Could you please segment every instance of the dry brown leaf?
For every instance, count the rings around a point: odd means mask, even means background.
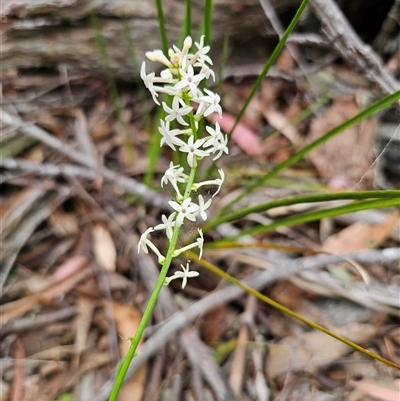
[[[303,333],[295,337],[287,337],[278,343],[274,344],[270,344],[266,370],[267,376],[271,379],[275,378],[281,374],[285,374],[289,371],[300,371],[312,373],[320,366],[327,365],[345,355],[349,352],[349,347],[335,339],[321,332],[311,332]]]
[[[206,343],[213,345],[221,341],[222,336],[225,334],[229,327],[230,319],[230,315],[227,305],[223,304],[215,308],[208,313],[204,316],[204,321],[202,325],[201,332],[202,337]]]
[[[10,197],[1,205],[0,222],[1,229],[1,234],[3,238],[6,236],[10,229],[15,223],[20,221],[23,216],[35,203],[46,191],[44,188],[36,187],[29,187],[22,190]]]
[[[370,119],[348,129],[331,139],[310,153],[309,157],[319,172],[328,182],[331,187],[336,188],[350,188],[358,183],[360,188],[369,186],[372,178],[372,170],[370,170],[360,183],[359,181],[369,169],[373,162],[373,144],[376,131],[376,120]],[[311,142],[319,138],[330,130],[357,114],[361,110],[352,96],[337,98],[332,105],[324,115],[315,117],[312,122],[310,127],[310,131],[307,137],[307,141]]]
[[[229,382],[233,391],[234,395],[239,396],[241,395],[243,382],[246,363],[246,352],[248,344],[249,338],[249,331],[248,326],[244,325],[240,327],[239,334],[237,340],[237,344],[233,355],[231,367],[229,377]]]
[[[58,136],[62,136],[63,132],[65,128],[65,124],[63,124],[59,118],[58,118],[48,110],[44,109],[41,109],[37,117],[36,122],[37,124],[50,131],[54,133]]]
[[[256,133],[250,128],[243,123],[239,123],[232,134],[232,138],[243,151],[249,155],[260,155],[263,151],[263,145],[260,140]],[[222,132],[229,132],[233,126],[235,119],[233,116],[228,113],[224,112],[221,120],[218,116],[209,115],[209,120],[214,123],[217,121],[220,125]]]
[[[375,382],[368,380],[352,381],[351,384],[359,390],[368,395],[375,398],[376,400],[385,401],[400,401],[400,380],[398,379],[392,382]]]
[[[263,112],[264,117],[267,119],[270,125],[279,131],[292,143],[297,143],[300,138],[299,134],[294,126],[290,122],[284,114],[278,111],[271,108],[272,109],[264,109]]]
[[[94,141],[102,140],[108,137],[112,132],[112,128],[111,124],[107,120],[110,114],[106,112],[107,105],[104,101],[100,101],[96,103],[94,110],[91,114],[88,121],[89,129],[92,137]]]
[[[278,343],[269,345],[269,355],[267,360],[266,369],[268,377],[272,379],[289,371],[300,371],[307,372],[312,374],[318,367],[327,365],[351,352],[351,348],[345,344],[322,332],[318,331],[313,331],[300,334],[301,335],[287,337]],[[362,342],[369,338],[376,333],[376,329],[373,325],[356,323],[354,324],[350,323],[344,327],[340,327],[333,329],[334,332],[358,343]]]
[[[77,316],[75,322],[76,331],[74,344],[76,353],[74,355],[74,366],[78,368],[80,356],[83,351],[86,347],[89,334],[90,328],[92,321],[93,312],[96,306],[93,300],[83,296],[80,296],[77,301]]]
[[[73,235],[79,232],[79,228],[76,215],[72,213],[68,213],[64,211],[62,207],[57,209],[49,216],[48,221],[53,230],[56,235],[60,237]]]
[[[120,353],[122,357],[125,356],[129,349],[131,342],[125,339],[135,335],[141,319],[141,315],[139,311],[132,306],[113,302],[113,306],[114,316],[117,328],[118,334],[122,337],[120,341]],[[124,384],[121,390],[119,398],[122,401],[141,401],[143,394],[146,376],[147,365],[143,364],[139,370],[126,382]]]
[[[288,48],[283,48],[276,62],[276,67],[288,73],[293,73],[296,67],[296,64]]]
[[[87,256],[83,255],[74,255],[61,264],[55,271],[51,278],[52,282],[56,282],[66,278],[75,272],[83,268],[89,261]]]
[[[360,222],[355,223],[328,238],[321,247],[321,251],[334,254],[338,253],[353,252],[376,247],[385,241],[390,235],[398,221],[398,213],[394,212],[388,216],[386,220],[382,223],[374,225],[370,225],[366,223]]]
[[[115,271],[116,267],[116,262],[117,254],[114,242],[109,232],[103,225],[98,224],[93,227],[93,250],[95,258],[98,264],[103,268],[108,271]]]

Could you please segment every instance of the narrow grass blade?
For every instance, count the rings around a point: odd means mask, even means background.
[[[161,42],[162,48],[164,54],[168,54],[168,43],[166,27],[165,22],[165,18],[162,5],[162,0],[156,0],[157,16],[159,24],[161,38]]]
[[[273,170],[257,180],[256,182],[239,196],[223,208],[223,212],[227,210],[246,196],[262,185],[268,180],[275,176],[288,167],[294,164],[314,149],[325,143],[330,139],[351,127],[359,123],[400,100],[400,91],[399,91],[387,96],[370,106],[368,108],[334,128],[321,137],[314,141],[297,152],[285,161],[276,166]]]
[[[160,120],[165,118],[166,114],[163,108],[158,108],[156,116],[154,118],[155,123],[157,123],[152,126],[156,127],[151,130],[152,134],[150,139],[150,143],[148,147],[147,155],[148,165],[147,163],[146,173],[143,180],[145,185],[151,186],[153,180],[155,169],[161,153],[161,149],[160,145],[161,135],[158,130]],[[166,102],[170,107],[172,102],[169,96],[166,101]]]
[[[221,240],[221,241],[209,243],[204,244],[204,249],[232,249],[243,248],[247,249],[251,248],[262,249],[272,249],[287,252],[300,254],[305,255],[316,255],[322,252],[315,251],[311,249],[281,245],[279,244],[259,242],[254,243],[230,241],[226,240]]]
[[[223,47],[219,64],[218,72],[217,87],[216,93],[221,93],[221,88],[223,83],[224,77],[224,71],[226,64],[228,55],[229,43],[229,35],[225,34],[224,38]]]
[[[109,90],[112,103],[119,123],[123,131],[123,141],[125,149],[129,156],[130,160],[134,161],[134,153],[133,146],[130,140],[128,128],[123,116],[123,110],[121,102],[119,97],[116,83],[111,70],[109,59],[107,51],[107,47],[106,42],[102,33],[100,23],[98,17],[93,13],[91,13],[90,16],[91,25],[94,32],[95,36],[96,43],[98,47],[103,58],[105,71],[108,83]]]
[[[322,210],[314,211],[280,219],[268,225],[258,225],[243,231],[239,234],[226,239],[231,240],[247,235],[254,235],[272,231],[281,226],[291,226],[317,220],[328,217],[332,217],[349,213],[378,208],[383,208],[396,206],[400,206],[400,198],[396,197],[397,198],[381,199],[377,199],[361,201],[345,205]]]
[[[356,350],[393,368],[400,370],[400,366],[391,361],[388,360],[375,353],[368,350],[349,340],[302,316],[296,313],[268,297],[248,286],[244,284],[240,281],[217,267],[203,258],[199,259],[197,255],[192,252],[189,251],[185,252],[190,260],[194,261],[213,273],[225,280],[243,289],[247,293],[254,296],[261,301],[286,314],[302,322],[308,326],[324,333],[346,344]]]
[[[373,191],[342,192],[323,194],[304,195],[279,199],[241,209],[235,212],[218,217],[203,226],[203,233],[222,223],[237,220],[246,216],[251,213],[261,213],[274,208],[298,204],[322,202],[348,199],[352,200],[383,199],[396,198],[400,200],[400,190],[377,190]]]
[[[205,45],[210,45],[211,43],[212,20],[213,2],[213,0],[206,0],[205,3],[203,22],[202,26],[203,30],[203,34],[205,35]]]
[[[308,3],[308,0],[303,0],[297,12],[277,45],[264,67],[257,79],[241,110],[239,112],[237,116],[234,124],[228,135],[230,136],[234,131],[237,125],[243,116],[247,108],[255,94],[260,87],[263,81],[269,70],[274,63],[278,57],[284,46],[289,36],[294,29],[304,10]]]
[[[146,94],[143,83],[140,77],[138,66],[138,63],[135,52],[135,47],[134,43],[132,39],[128,22],[125,13],[122,18],[122,22],[124,29],[124,33],[128,43],[128,49],[134,75],[134,78],[138,92],[138,97],[140,109],[142,114],[143,124],[148,133],[151,129],[150,118],[150,111],[148,106],[146,102]]]

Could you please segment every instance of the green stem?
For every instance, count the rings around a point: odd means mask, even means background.
[[[131,343],[130,347],[126,355],[123,359],[116,373],[116,379],[110,396],[109,401],[116,401],[119,393],[124,381],[130,365],[135,355],[139,344],[156,303],[160,292],[164,284],[173,256],[181,227],[175,226],[166,257],[164,261],[158,278],[143,315],[136,333],[134,337],[130,339]],[[193,167],[190,173],[182,201],[182,203],[188,198],[192,190],[192,186],[195,178],[197,167]],[[190,113],[189,116],[193,132],[196,138],[196,131],[193,113]],[[186,104],[190,104],[189,100],[186,96],[185,100]]]
[[[173,233],[165,260],[154,288],[144,312],[137,331],[131,342],[130,347],[118,370],[118,372],[111,395],[110,396],[109,401],[116,401],[132,360],[136,353],[136,351],[148,322],[154,308],[168,272],[172,259],[173,252],[175,251],[176,245],[181,227],[175,227]],[[186,187],[183,201],[189,197],[196,172],[196,168],[192,168]]]

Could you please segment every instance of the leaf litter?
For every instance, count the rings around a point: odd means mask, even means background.
[[[23,170],[7,171],[8,177],[2,177],[1,214],[4,276],[1,298],[1,399],[8,400],[87,400],[96,396],[129,346],[129,337],[134,335],[148,295],[146,284],[138,275],[135,237],[145,218],[157,222],[160,210],[117,188],[102,176],[103,164],[124,177],[142,181],[145,169],[147,135],[136,116],[140,115],[134,91],[122,88],[125,116],[135,147],[135,161],[128,158],[108,96],[99,88],[105,81],[70,82],[70,90],[77,103],[68,107],[62,101],[62,89],[56,88],[40,95],[41,86],[57,78],[41,75],[37,85],[28,89],[37,93],[37,103],[24,101],[25,110],[18,110],[27,122],[34,116],[35,123],[68,145],[80,144],[79,151],[95,150],[95,154],[85,154],[96,161],[95,181],[67,174],[36,176],[35,172]],[[247,296],[241,295],[228,304],[216,307],[193,325],[202,335],[192,343],[205,345],[216,353],[224,347],[228,350],[218,361],[237,399],[277,399],[303,394],[303,398],[319,400],[355,399],[394,401],[399,394],[397,374],[320,332],[313,331]],[[232,190],[256,174],[263,174],[269,165],[285,159],[303,142],[311,141],[362,109],[354,96],[337,96],[320,112],[291,127],[293,115],[305,108],[305,90],[282,77],[268,78],[233,135],[235,145],[230,155],[221,160],[231,169],[227,178]],[[347,271],[346,284],[333,274],[329,279],[281,280],[266,287],[264,292],[280,302],[362,345],[394,360],[399,360],[398,317],[376,308],[352,291],[362,282],[361,276],[341,263],[335,267]],[[372,146],[378,120],[372,120],[339,136],[311,154],[308,162],[285,172],[285,177],[256,193],[259,198],[287,196],[297,194],[299,189],[288,188],[287,179],[291,177],[303,184],[306,192],[314,185],[328,185],[331,189],[372,186],[372,177],[357,182],[373,161]],[[301,246],[332,253],[398,246],[398,215],[383,213],[380,222],[374,225],[360,217],[354,223],[334,218],[325,239],[321,241],[321,226],[311,224],[277,231],[265,240],[292,246]],[[147,395],[189,394],[194,397],[199,379],[208,395],[211,390],[193,355],[182,352],[181,333],[177,332],[160,353],[146,361],[138,372],[127,381],[120,400],[148,399]],[[265,269],[284,268],[285,258],[266,264],[266,253],[231,250],[208,254],[219,265],[243,279],[261,266]],[[374,284],[368,295],[383,306],[392,305],[390,296],[400,283],[398,266],[374,262],[362,264]],[[62,166],[72,161],[38,141],[27,142],[17,132],[7,157]],[[191,304],[222,284],[205,270],[198,279],[182,291],[179,287],[170,287],[181,313]],[[225,108],[220,127],[229,132],[244,95],[249,92],[252,83],[246,80],[239,84],[224,83]],[[12,93],[23,100],[26,91],[17,77],[5,89],[5,98]],[[156,311],[145,338],[163,327],[163,310],[160,306]],[[293,67],[290,59],[281,58],[281,67],[291,74]],[[167,163],[168,154],[162,154],[160,163]],[[288,208],[284,212],[290,215],[299,211]],[[321,273],[326,275],[333,270],[327,266]],[[83,146],[81,134],[90,140]],[[215,231],[207,240],[219,237]],[[253,221],[267,218],[260,214]],[[282,132],[270,136],[274,130]]]

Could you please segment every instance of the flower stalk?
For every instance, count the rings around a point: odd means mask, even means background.
[[[141,68],[141,76],[155,103],[163,108],[167,114],[165,120],[161,120],[159,130],[162,137],[160,146],[168,146],[173,151],[183,153],[186,157],[187,166],[170,164],[161,180],[161,186],[171,185],[176,197],[168,203],[172,210],[169,216],[163,215],[161,224],[149,228],[141,235],[137,252],[153,252],[162,266],[157,282],[144,312],[135,336],[129,339],[131,343],[130,349],[118,368],[116,379],[109,401],[116,401],[131,362],[134,357],[163,285],[167,285],[173,280],[182,278],[182,289],[186,286],[188,278],[198,277],[199,273],[189,269],[190,260],[171,276],[167,277],[172,260],[185,251],[199,248],[199,258],[202,257],[204,239],[202,230],[198,228],[199,237],[192,243],[177,249],[177,243],[180,231],[187,219],[195,223],[197,219],[207,221],[207,210],[210,206],[215,195],[220,191],[224,178],[223,169],[219,170],[220,178],[196,183],[195,178],[199,160],[212,155],[215,161],[224,153],[228,154],[227,137],[220,130],[220,125],[216,123],[215,128],[207,127],[208,136],[199,139],[198,134],[199,120],[215,112],[221,117],[222,110],[219,104],[220,97],[209,90],[201,90],[201,82],[211,77],[215,80],[215,75],[210,66],[212,62],[208,54],[210,47],[204,45],[204,35],[199,43],[195,42],[196,51],[191,54],[192,40],[189,36],[184,41],[183,48],[179,49],[175,46],[168,51],[168,57],[160,49],[145,54],[149,60],[162,63],[166,68],[158,76],[153,72],[147,74],[145,61]],[[165,257],[151,240],[151,234],[159,230],[165,230],[169,245]],[[197,195],[197,189],[205,185],[218,186],[217,191],[210,199],[205,200],[202,195]],[[164,101],[161,105],[158,99],[159,93],[166,93],[174,97],[170,108]],[[171,128],[171,124],[179,124],[179,128]]]

